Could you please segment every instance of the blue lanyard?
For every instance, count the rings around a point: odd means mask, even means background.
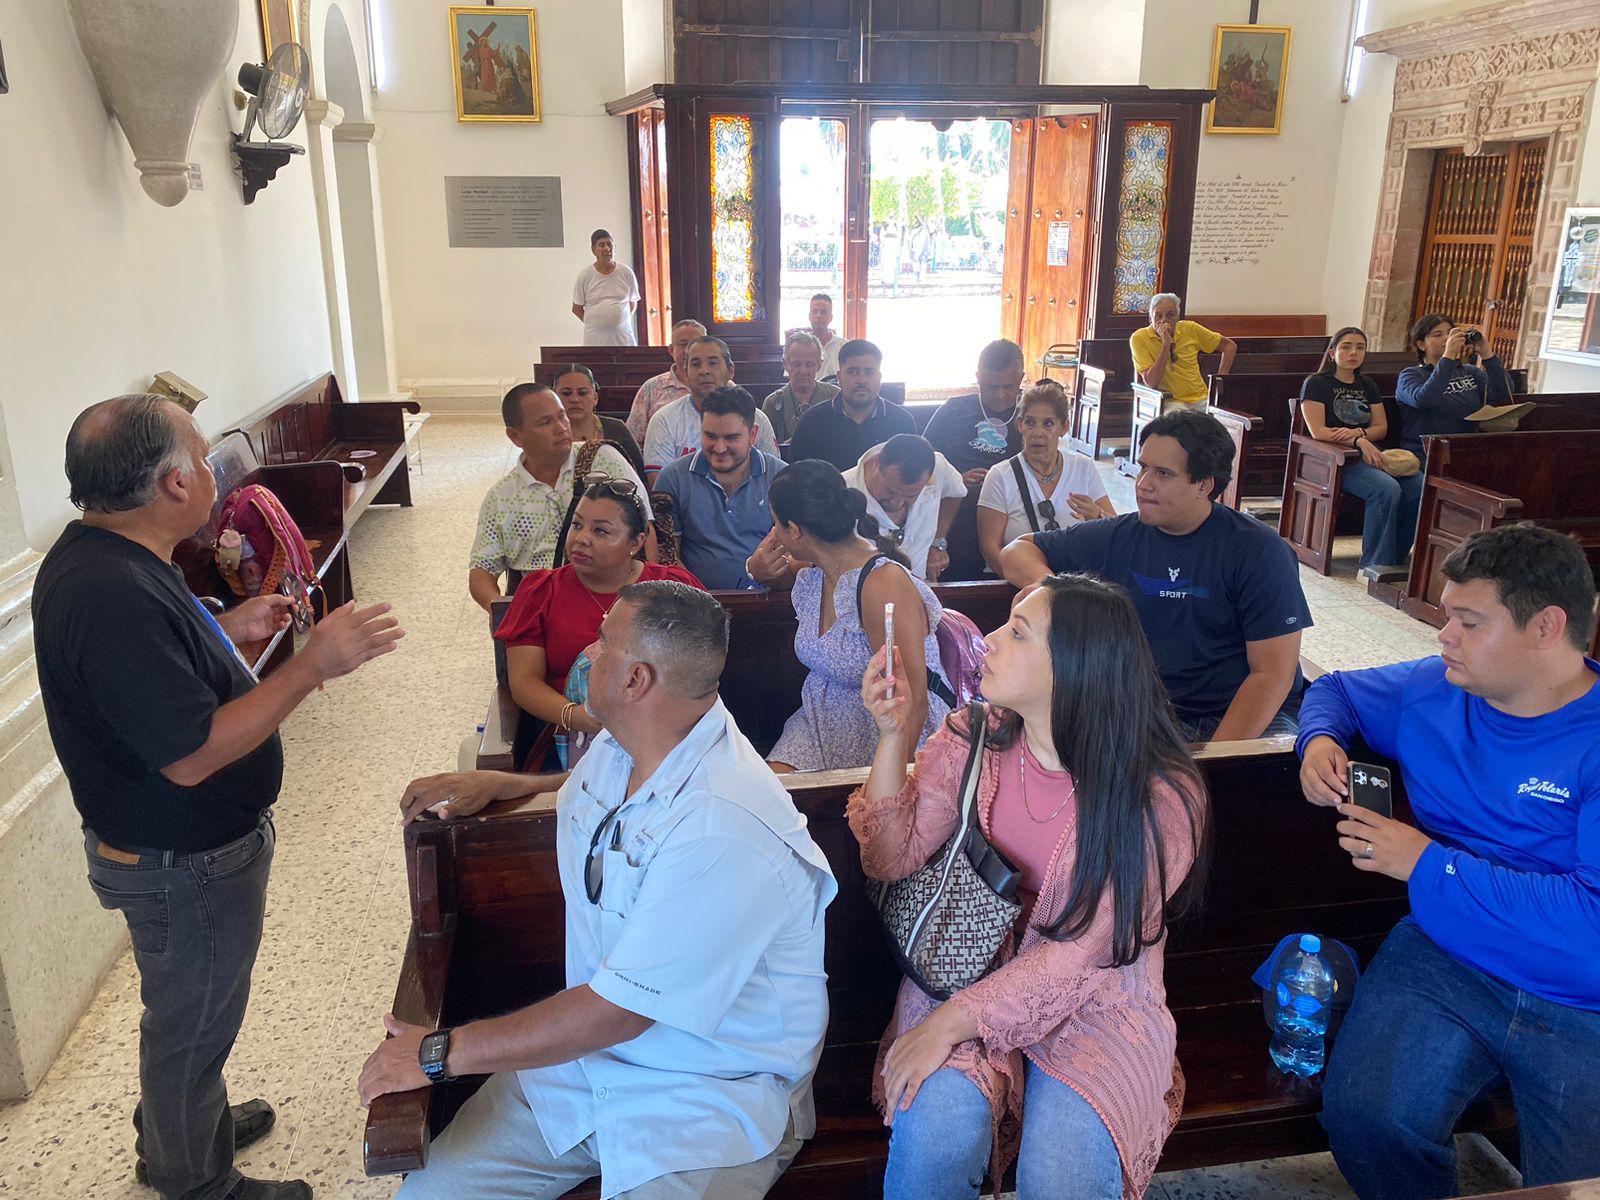
[[[260,683],[259,678],[233,641],[229,637],[211,612],[202,602],[199,597],[191,593],[191,599],[206,623],[214,632],[229,652],[240,664],[254,681]]]

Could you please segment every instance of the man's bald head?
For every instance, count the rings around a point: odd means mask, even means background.
[[[76,418],[67,436],[65,464],[72,504],[85,512],[116,513],[139,509],[155,500],[160,480],[169,472],[189,467],[193,460],[193,442],[199,435],[191,416],[168,399],[152,394],[129,394],[92,404]]]
[[[668,691],[689,700],[701,700],[716,693],[727,654],[729,624],[725,608],[705,591],[678,582],[661,580],[631,584],[620,591],[618,599],[630,607],[631,628],[627,653],[631,659],[651,665]]]

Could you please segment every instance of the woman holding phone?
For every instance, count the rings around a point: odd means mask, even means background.
[[[1016,1157],[1018,1200],[1115,1200],[1143,1195],[1180,1110],[1184,1089],[1163,982],[1166,924],[1191,906],[1201,886],[1209,834],[1205,790],[1164,692],[1132,603],[1118,587],[1084,576],[1053,576],[1020,597],[1007,624],[987,637],[982,683],[989,704],[977,800],[981,832],[1020,873],[1018,930],[985,977],[940,1004],[906,979],[880,1054],[874,1093],[892,1127],[885,1200],[971,1200],[990,1169],[995,1180]],[[905,879],[955,831],[970,730],[963,712],[927,741],[908,780],[903,763],[915,739],[915,709],[897,685],[890,700],[881,652],[864,674],[860,695],[880,738],[868,780],[849,800],[847,815],[869,879]]]
[[[860,705],[860,674],[886,641],[885,605],[894,606],[894,641],[900,652],[894,693],[908,704],[908,719],[921,734],[907,747],[902,769],[919,742],[937,728],[950,709],[928,690],[928,664],[940,661],[934,632],[943,610],[926,583],[912,575],[909,562],[866,511],[866,495],[847,487],[841,473],[827,461],[805,460],[789,466],[773,479],[768,497],[776,540],[798,567],[790,594],[797,618],[796,655],[808,669],[800,709],[789,718],[768,759],[776,772],[865,767],[879,741],[873,720]]]

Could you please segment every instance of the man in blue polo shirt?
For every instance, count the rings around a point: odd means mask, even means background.
[[[1566,535],[1524,523],[1476,534],[1445,560],[1441,656],[1381,668],[1329,674],[1308,689],[1301,715],[1302,786],[1312,803],[1338,806],[1340,843],[1356,867],[1407,882],[1411,913],[1394,928],[1362,978],[1328,1064],[1322,1117],[1336,1162],[1362,1200],[1456,1195],[1453,1128],[1470,1103],[1486,1089],[1508,1082],[1516,1110],[1523,1184],[1531,1188],[1600,1174],[1600,906],[1600,665],[1584,656],[1594,631],[1596,586],[1583,549]],[[1415,826],[1348,804],[1348,747],[1356,737],[1400,766]]]
[[[1191,741],[1226,741],[1292,734],[1303,680],[1299,668],[1301,632],[1312,624],[1293,553],[1272,528],[1214,501],[1232,477],[1234,447],[1226,430],[1215,418],[1201,412],[1181,411],[1160,417],[1148,426],[1140,447],[1136,514],[1087,522],[1068,529],[1022,536],[1004,549],[1001,563],[1008,581],[1027,589],[1050,573],[1087,572],[1123,586],[1133,598],[1160,675]]]
[[[915,421],[904,407],[882,399],[881,350],[868,340],[852,340],[840,348],[838,384],[842,390],[830,403],[814,405],[801,416],[792,436],[788,460],[818,459],[830,462],[843,473],[856,465],[867,450],[900,433],[917,433]]]
[[[781,459],[754,447],[755,400],[741,387],[726,387],[710,393],[701,404],[701,449],[690,457],[678,458],[660,470],[653,490],[672,499],[682,562],[708,589],[735,589],[755,586],[746,575],[745,562],[773,527],[767,500],[771,480],[785,466]]]

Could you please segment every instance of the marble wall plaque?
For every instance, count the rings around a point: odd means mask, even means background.
[[[558,248],[564,245],[560,177],[454,176],[445,178],[448,243],[451,248]]]

